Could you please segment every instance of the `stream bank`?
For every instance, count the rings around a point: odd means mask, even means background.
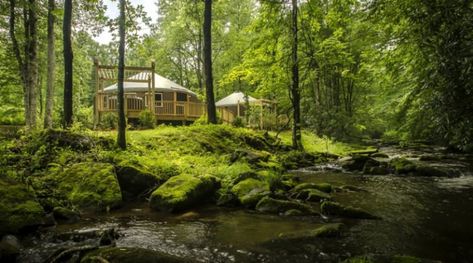
[[[462,203],[454,188],[443,190],[431,182],[442,181],[444,185],[461,185],[460,196],[471,196],[471,165],[468,154],[449,158],[427,158],[435,161],[419,160],[428,152],[421,152],[416,157],[406,149],[380,149],[389,156],[365,156],[362,170],[345,171],[338,161],[329,161],[334,155],[294,152],[263,134],[255,134],[228,128],[212,127],[208,130],[192,127],[185,131],[193,134],[193,152],[187,147],[178,148],[175,142],[170,147],[164,144],[186,137],[190,134],[158,134],[141,141],[136,148],[124,155],[110,147],[106,139],[95,140],[87,148],[87,138],[71,142],[55,141],[53,151],[41,150],[47,154],[39,154],[37,149],[29,162],[38,165],[29,175],[36,198],[44,209],[51,211],[59,224],[44,228],[21,239],[22,247],[19,262],[41,262],[65,247],[97,247],[97,244],[114,245],[118,248],[132,247],[138,249],[112,250],[104,247],[95,257],[121,257],[138,253],[148,254],[150,258],[170,257],[169,262],[173,260],[207,262],[308,262],[315,261],[338,262],[359,255],[369,254],[365,260],[398,259],[405,255],[451,262],[471,258],[470,243],[463,243],[462,232],[453,235],[459,239],[445,238],[443,233],[430,225],[440,224],[440,219],[450,222],[452,213],[463,228],[471,217],[468,210],[448,206],[451,202],[468,208],[468,200]],[[430,167],[443,163],[448,167],[454,166],[459,172],[445,177],[431,176],[418,176],[412,173],[400,173],[390,162],[401,156],[417,169],[419,161]],[[364,168],[372,158],[396,175],[362,175]],[[103,194],[114,187],[99,188],[103,179],[109,186],[114,173],[121,196]],[[144,198],[157,190],[160,197],[157,207],[148,205]],[[459,247],[451,256],[441,248],[427,254],[438,236],[438,243],[449,250]],[[153,157],[164,158],[161,152],[175,157],[174,163],[167,157],[168,162],[151,162]],[[44,186],[52,185],[49,190],[65,188],[58,192],[40,192],[49,188],[35,187],[35,178]],[[284,172],[301,166],[314,167],[288,173]],[[61,187],[61,182],[75,170],[74,176]],[[116,235],[109,236],[105,244],[103,236],[113,230]],[[429,240],[415,239],[416,235],[427,236]],[[135,177],[145,178],[147,181],[133,181]],[[351,160],[364,155],[358,151]],[[434,219],[423,225],[429,215]],[[19,157],[13,154],[7,160]],[[90,210],[91,206],[103,212]],[[40,167],[45,162],[47,169]]]

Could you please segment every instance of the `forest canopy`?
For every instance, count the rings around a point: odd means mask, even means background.
[[[214,0],[212,7],[212,59],[214,92],[217,100],[235,91],[241,91],[252,96],[278,101],[278,114],[292,118],[293,97],[290,91],[294,61],[294,42],[297,42],[297,63],[299,71],[301,126],[320,135],[342,140],[356,141],[367,138],[398,142],[418,140],[445,145],[460,150],[473,150],[473,0],[304,0],[294,1],[298,16],[294,24],[294,6],[288,0]],[[52,127],[60,127],[64,120],[63,94],[64,78],[63,20],[65,16],[64,1],[24,0],[20,1],[1,1],[0,6],[0,124],[26,125],[39,127],[46,115],[48,82],[54,88],[52,117]],[[204,0],[156,0],[158,20],[152,20],[143,6],[126,1],[126,45],[125,62],[127,66],[143,66],[155,61],[157,73],[170,79],[205,98],[205,89],[203,44]],[[72,96],[73,128],[93,128],[93,103],[95,91],[94,58],[103,64],[118,65],[118,19],[106,16],[107,5],[118,5],[118,1],[72,0],[71,39],[73,57]],[[56,65],[54,78],[48,77],[48,44],[52,37],[48,31],[48,14],[54,18],[54,61]],[[95,38],[101,31],[111,31],[114,37],[109,44],[98,43]],[[143,27],[151,28],[146,34],[139,34]],[[297,39],[294,38],[294,25],[297,25]]]

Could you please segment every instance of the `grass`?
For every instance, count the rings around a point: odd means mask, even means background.
[[[329,138],[322,138],[311,132],[303,129],[302,134],[302,141],[304,148],[304,150],[310,153],[328,153],[343,156],[348,155],[350,152],[366,148],[367,147],[357,145],[340,142],[335,141]],[[280,133],[279,137],[283,143],[291,145],[292,139],[292,135],[291,131],[285,131]]]

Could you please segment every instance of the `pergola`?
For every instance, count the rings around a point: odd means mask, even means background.
[[[101,65],[97,59],[94,59],[95,74],[96,80],[96,93],[94,99],[94,120],[95,126],[100,120],[100,109],[104,108],[103,96],[105,96],[104,89],[106,82],[116,82],[118,78],[118,66],[112,65]],[[148,85],[148,92],[147,94],[149,103],[148,104],[148,109],[155,115],[154,98],[155,100],[155,63],[153,60],[150,67],[124,66],[124,78],[126,82],[147,83]],[[127,101],[125,98],[124,103],[125,113],[127,109]]]

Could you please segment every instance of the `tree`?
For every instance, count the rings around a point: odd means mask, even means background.
[[[55,71],[55,37],[54,28],[55,18],[53,12],[55,8],[55,0],[48,0],[48,33],[48,38],[47,71],[47,80],[46,103],[46,107],[44,119],[44,128],[52,128],[52,121],[54,98],[54,93]]]
[[[125,55],[125,0],[120,0],[120,6],[119,29],[119,52],[118,75],[118,118],[119,116],[118,125],[118,132],[117,143],[121,149],[126,149],[126,120],[124,108],[124,77]]]
[[[25,117],[26,126],[30,129],[34,129],[36,126],[36,113],[37,109],[36,92],[38,85],[38,66],[37,47],[38,43],[37,28],[37,14],[36,16],[37,5],[35,0],[29,0],[23,4],[24,42],[23,49],[25,52],[24,59],[21,54],[19,41],[17,40],[16,33],[17,29],[16,24],[16,5],[14,0],[10,0],[9,32],[12,43],[13,51],[16,57],[23,86],[24,97]]]
[[[212,0],[205,0],[204,13],[203,31],[204,43],[203,49],[204,57],[204,69],[206,89],[207,114],[209,123],[216,124],[217,122],[216,109],[215,104],[213,83],[212,66],[212,45],[211,41],[212,39],[211,34],[212,12]]]
[[[72,0],[65,0],[64,5],[63,35],[64,59],[64,106],[63,104],[64,112],[64,117],[63,124],[64,128],[68,128],[72,125],[73,109],[73,60],[72,41],[71,37],[72,23]]]
[[[299,81],[299,71],[298,48],[298,11],[297,0],[292,0],[292,64],[292,83],[290,91],[291,93],[291,98],[293,109],[293,116],[292,139],[292,144],[294,149],[301,149],[303,148],[301,140],[301,127],[300,104]]]

